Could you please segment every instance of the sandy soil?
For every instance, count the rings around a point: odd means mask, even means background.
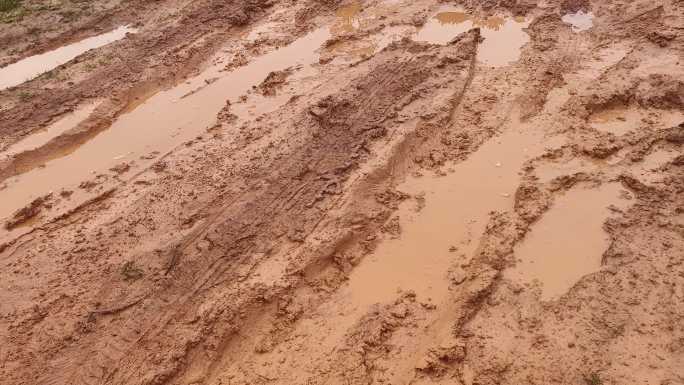
[[[256,0],[63,1],[47,4],[27,0],[0,18],[0,65],[7,66],[128,25],[136,31],[85,53],[33,79],[0,92],[0,384],[31,384],[684,384],[684,2],[673,0],[352,1],[314,0],[291,2]]]

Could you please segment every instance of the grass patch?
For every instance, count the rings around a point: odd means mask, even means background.
[[[125,281],[134,281],[139,279],[143,277],[144,273],[141,269],[136,266],[133,261],[129,261],[123,264],[121,269],[121,273]]]
[[[29,100],[33,97],[33,94],[27,91],[20,91],[18,95],[19,99],[21,102],[25,102]]]
[[[19,0],[0,0],[0,12],[8,12],[18,8],[20,5],[21,1]]]
[[[0,0],[0,23],[11,23],[21,21],[24,17],[30,13],[25,7],[21,6],[21,0]]]
[[[587,374],[584,374],[584,381],[586,385],[603,385],[603,381],[600,376],[598,372],[595,371]]]

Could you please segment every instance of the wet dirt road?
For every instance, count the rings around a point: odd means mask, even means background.
[[[99,0],[81,6],[69,2],[50,8],[28,1],[0,13],[0,56],[0,326],[0,376],[2,384],[622,384],[674,384],[683,382],[684,233],[684,7],[679,1],[529,1],[497,2],[377,1],[231,2],[162,0],[163,5]]]

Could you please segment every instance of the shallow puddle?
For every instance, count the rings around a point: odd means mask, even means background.
[[[515,255],[518,260],[517,266],[507,272],[508,278],[525,283],[539,281],[542,285],[542,299],[547,300],[557,297],[565,293],[582,277],[600,269],[601,265],[602,255],[609,245],[609,239],[603,228],[603,224],[611,214],[609,206],[613,205],[623,210],[629,206],[629,201],[621,197],[622,187],[618,184],[607,184],[597,188],[575,188],[556,198],[552,206],[533,227],[520,244],[515,248]]]
[[[203,132],[215,123],[217,114],[226,104],[227,99],[234,105],[240,97],[257,85],[271,72],[302,64],[310,65],[318,61],[317,49],[331,36],[327,28],[321,28],[283,48],[253,60],[250,64],[228,73],[221,72],[221,65],[209,68],[199,76],[166,91],[159,92],[130,112],[120,116],[109,129],[101,133],[76,149],[70,149],[62,157],[49,162],[44,166],[10,179],[6,188],[0,191],[0,198],[3,202],[0,212],[0,218],[5,217],[37,197],[64,187],[77,184],[121,162],[139,161],[139,157],[155,151],[163,153]]]
[[[343,291],[353,306],[363,309],[376,302],[385,303],[396,298],[398,288],[414,291],[422,301],[430,298],[439,302],[445,298],[449,285],[448,270],[469,260],[489,219],[488,213],[494,210],[505,211],[513,206],[513,197],[520,180],[519,172],[524,162],[542,151],[546,145],[553,145],[553,141],[546,142],[533,130],[523,130],[513,128],[499,137],[492,139],[466,160],[453,166],[453,170],[443,177],[431,176],[410,179],[398,188],[402,191],[413,194],[425,193],[425,207],[417,213],[410,204],[403,204],[399,212],[402,231],[400,238],[383,241],[372,255],[368,256],[352,273],[348,286]]]
[[[579,32],[584,31],[590,29],[593,25],[593,20],[594,16],[592,12],[585,12],[581,10],[579,12],[567,14],[562,16],[562,21],[566,23],[571,25],[573,32]]]
[[[655,124],[658,128],[671,127],[676,125],[684,120],[684,114],[677,111],[659,110],[649,110],[636,107],[617,105],[594,113],[589,117],[589,122],[592,127],[600,131],[612,133],[616,135],[623,135],[631,131],[635,131],[648,124]]]
[[[507,65],[518,60],[522,48],[529,40],[529,35],[523,30],[531,22],[521,18],[515,18],[507,16],[493,16],[485,18],[476,17],[460,9],[448,7],[443,9],[428,21],[415,37],[415,41],[423,41],[438,44],[446,44],[458,35],[476,27],[480,27],[482,36],[484,40],[478,47],[478,59],[484,63],[497,67]]]
[[[102,101],[89,103],[79,107],[74,111],[69,113],[46,128],[35,133],[27,137],[13,145],[6,151],[0,155],[0,160],[22,152],[36,149],[46,144],[53,139],[74,128],[89,116]]]
[[[103,34],[82,40],[76,43],[72,44],[41,54],[29,57],[0,69],[0,90],[15,86],[32,79],[61,65],[66,63],[87,51],[93,49],[100,47],[121,39],[125,37],[127,33],[135,33],[136,30],[127,26],[121,26],[114,30]]]
[[[613,133],[617,135],[622,135],[638,127],[641,123],[642,116],[637,110],[624,107],[620,107],[605,110],[592,114],[589,120],[591,126],[600,131]]]

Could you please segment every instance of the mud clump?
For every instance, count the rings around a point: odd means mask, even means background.
[[[580,11],[588,11],[590,6],[590,0],[563,0],[561,4],[561,13],[563,14],[572,13],[576,13]]]
[[[9,220],[5,223],[4,227],[8,230],[12,230],[26,223],[35,217],[45,208],[49,208],[52,197],[52,193],[35,199],[26,206],[15,212]]]
[[[265,96],[275,96],[278,89],[282,87],[285,83],[287,79],[292,73],[293,69],[286,69],[286,70],[270,72],[260,85],[257,88],[260,93]]]

